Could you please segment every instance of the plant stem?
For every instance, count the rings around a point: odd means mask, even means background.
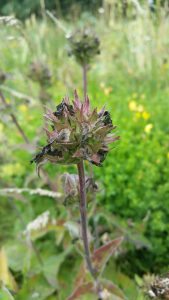
[[[29,144],[29,141],[27,137],[21,127],[17,120],[16,116],[12,113],[10,113],[13,123],[14,123],[18,130],[24,140],[26,144]]]
[[[83,75],[83,85],[84,99],[86,98],[87,94],[87,65],[83,65],[82,69]]]
[[[27,143],[28,145],[29,141],[23,130],[18,122],[17,118],[16,117],[13,113],[10,113],[10,115],[12,119],[13,123],[14,123],[23,139],[24,139],[25,143]],[[0,90],[0,97],[2,102],[6,108],[8,107],[8,103],[7,103],[5,98],[2,92]]]
[[[81,219],[81,227],[82,237],[84,248],[86,264],[89,271],[94,281],[95,285],[98,295],[99,299],[103,299],[101,297],[101,290],[100,285],[97,279],[96,273],[92,265],[91,257],[87,232],[87,217],[86,202],[86,198],[85,179],[84,165],[83,160],[77,164],[79,180],[79,193],[80,199],[79,204]]]
[[[87,72],[88,66],[84,64],[82,67],[83,79],[83,87],[84,99],[86,98],[87,94]],[[93,218],[94,229],[95,235],[95,250],[98,247],[99,243],[99,239],[97,229],[97,225],[95,221],[95,218]],[[93,180],[94,177],[92,165],[89,165],[89,170],[90,176]],[[92,198],[93,196],[92,203],[93,201],[93,206],[95,206],[96,200],[94,194],[94,192]]]
[[[87,221],[86,202],[86,197],[85,184],[85,180],[84,165],[82,160],[81,162],[77,164],[78,170],[79,179],[79,183],[80,191],[79,190],[80,196],[80,207],[81,221],[82,237],[84,246],[86,263],[89,271],[94,278],[95,278],[95,274],[94,270],[92,266],[92,262],[91,262],[89,246],[87,232]]]

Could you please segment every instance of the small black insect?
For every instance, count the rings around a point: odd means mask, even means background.
[[[107,111],[105,111],[103,115],[104,119],[103,122],[105,126],[108,125],[112,125],[112,120],[109,112]]]

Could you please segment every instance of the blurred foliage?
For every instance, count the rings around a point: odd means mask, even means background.
[[[63,15],[70,13],[70,10],[72,10],[78,7],[79,10],[90,10],[94,12],[96,8],[97,7],[101,6],[102,1],[100,0],[61,0],[20,0],[12,0],[14,1],[6,0],[0,0],[0,8],[1,14],[8,15],[13,14],[20,19],[24,19],[28,17],[32,14],[36,14],[38,16],[42,16],[44,7],[49,10],[57,11],[56,12],[57,15]]]
[[[84,13],[81,19],[75,23],[61,20],[59,29],[49,20],[45,19],[40,22],[33,16],[18,27],[1,25],[0,38],[0,69],[9,75],[6,81],[1,84],[0,89],[6,99],[7,107],[0,105],[0,188],[51,189],[51,185],[57,192],[63,192],[61,175],[68,172],[72,174],[76,173],[75,167],[53,166],[46,166],[44,170],[49,176],[44,173],[38,178],[33,166],[28,163],[38,147],[45,143],[43,131],[44,124],[42,119],[43,109],[40,102],[38,84],[28,77],[31,63],[40,59],[48,65],[52,75],[51,84],[48,88],[52,99],[48,105],[53,111],[65,93],[71,96],[75,86],[82,96],[82,78],[81,69],[73,58],[67,57],[67,42],[62,27],[68,32],[84,22],[93,27],[101,41],[101,54],[97,56],[88,73],[88,92],[93,105],[100,107],[105,103],[113,118],[113,123],[118,125],[117,132],[121,137],[121,141],[110,153],[102,168],[93,168],[99,187],[96,210],[92,211],[89,200],[89,230],[94,233],[95,221],[98,229],[99,246],[120,235],[124,235],[124,243],[116,255],[116,259],[112,259],[105,270],[106,277],[121,286],[130,300],[140,300],[144,298],[138,288],[141,275],[148,273],[160,273],[167,271],[169,258],[168,220],[169,216],[168,198],[169,194],[169,144],[168,140],[169,128],[168,89],[169,74],[168,51],[169,43],[168,39],[169,29],[168,21],[162,12],[157,23],[148,13],[126,21],[113,18],[113,8],[108,11],[106,9],[100,13],[99,20],[90,14]],[[14,194],[1,197],[0,204],[0,230],[2,253],[8,257],[7,263],[20,291],[15,296],[15,286],[4,286],[0,293],[8,299],[24,300],[39,299],[66,299],[72,290],[74,279],[79,270],[82,249],[79,240],[79,216],[77,207],[73,207],[70,215],[67,207],[63,205],[64,199],[53,199],[48,195]],[[49,211],[52,220],[56,220],[58,226],[46,228],[37,233],[32,245],[30,237],[26,239],[24,233],[28,225],[45,211]],[[11,113],[15,115],[19,124],[29,139],[26,144],[11,117]],[[70,216],[75,221],[70,223]],[[90,166],[86,165],[86,171]]]
[[[2,15],[10,15],[12,14],[19,19],[23,20],[29,17],[34,13],[38,18],[44,16],[45,12],[45,8],[47,10],[53,11],[56,16],[65,18],[70,19],[75,17],[76,18],[84,12],[89,12],[97,16],[99,10],[101,12],[103,7],[107,12],[109,16],[112,14],[117,18],[135,18],[138,14],[143,13],[144,7],[148,8],[150,12],[158,17],[160,13],[161,9],[167,16],[169,8],[168,0],[154,0],[150,1],[144,0],[136,1],[138,0],[12,0],[14,1],[6,0],[0,0],[0,11]]]

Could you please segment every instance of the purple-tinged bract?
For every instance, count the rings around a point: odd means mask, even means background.
[[[48,109],[46,110],[45,118],[51,127],[53,129],[45,128],[48,140],[48,144],[38,153],[32,161],[36,163],[38,167],[46,162],[49,162],[59,164],[77,164],[82,160],[86,160],[97,166],[101,166],[106,157],[109,150],[107,145],[115,141],[120,138],[111,133],[115,128],[111,119],[110,113],[103,108],[99,113],[96,108],[92,110],[90,106],[90,102],[88,97],[86,97],[83,103],[80,100],[75,90],[74,101],[70,104],[69,98],[65,97],[57,107],[55,113]]]

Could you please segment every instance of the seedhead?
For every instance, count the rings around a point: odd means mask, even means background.
[[[69,98],[65,97],[60,104],[56,107],[56,111],[52,112],[51,110],[47,109],[45,116],[46,120],[53,130],[45,129],[47,136],[47,145],[42,148],[41,152],[38,153],[32,161],[36,163],[38,168],[43,164],[47,162],[58,164],[76,164],[83,160],[86,160],[97,166],[101,166],[109,151],[108,145],[120,138],[111,133],[115,128],[111,119],[110,113],[103,108],[98,112],[96,107],[93,111],[90,106],[90,102],[88,97],[85,98],[84,102],[81,102],[76,92],[75,91],[74,99],[71,105]]]
[[[32,63],[31,63],[29,72],[28,76],[34,81],[39,83],[41,87],[46,87],[50,86],[51,82],[51,76],[52,76],[49,68],[44,62],[40,61],[36,61]]]
[[[74,55],[78,63],[83,66],[85,65],[89,65],[94,56],[100,54],[100,43],[99,39],[94,32],[90,29],[85,29],[81,30],[78,30],[73,33],[68,37],[70,48],[68,52],[68,55]]]

